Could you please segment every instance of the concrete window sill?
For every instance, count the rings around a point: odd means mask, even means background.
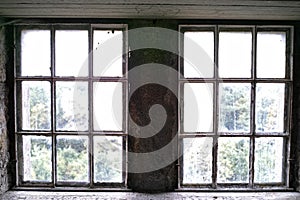
[[[214,200],[216,199],[221,200],[242,200],[246,199],[257,200],[294,200],[300,200],[300,193],[294,192],[229,192],[218,192],[214,193],[212,192],[208,193],[202,192],[174,192],[170,193],[150,194],[143,193],[125,192],[65,192],[48,192],[26,191],[8,191],[0,197],[1,200],[53,200],[66,200],[64,199],[73,200],[99,200],[103,199],[108,200],[112,199],[115,200],[124,200],[128,199],[133,200],[159,200],[163,199],[172,200],[182,199],[187,200],[197,199]]]

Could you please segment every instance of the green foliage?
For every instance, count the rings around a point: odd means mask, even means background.
[[[88,181],[88,151],[86,141],[73,139],[60,138],[57,143],[57,172],[58,180],[65,181]],[[120,154],[119,148],[115,146],[117,144],[116,140],[111,142],[115,145],[112,145],[106,141],[97,149],[97,158],[95,158],[95,179],[104,182],[121,182],[122,178],[122,169],[119,168],[122,166],[122,156]],[[30,180],[51,181],[52,173],[52,163],[51,159],[52,151],[51,143],[47,140],[39,139],[31,139],[30,146],[30,167]],[[41,130],[50,129],[50,95],[50,91],[47,91],[47,88],[32,84],[29,88],[30,99],[30,125],[32,129],[39,129]],[[71,89],[69,86],[59,86],[56,91],[56,109],[57,127],[65,130],[69,128],[72,129],[74,124],[81,126],[85,126],[88,120],[84,112],[74,113],[75,116],[70,115],[65,108],[66,101],[62,99],[66,89],[69,93]],[[77,88],[82,95],[87,90],[79,85]],[[77,105],[79,110],[84,108]]]
[[[221,130],[228,131],[249,131],[250,120],[250,91],[248,86],[242,86],[238,85],[234,86],[232,85],[228,86],[224,85],[221,95],[220,108],[221,112],[220,113],[220,124]]]
[[[256,174],[255,172],[255,182],[264,182],[262,183],[268,182],[281,181],[281,169],[278,169],[276,165],[281,166],[280,162],[282,162],[282,157],[281,157],[279,152],[281,151],[282,153],[282,149],[276,149],[281,146],[280,144],[276,143],[275,138],[266,138],[260,139],[262,138],[258,139],[257,139],[256,143],[255,156],[256,160],[255,165]]]
[[[49,140],[45,139],[31,139],[31,147],[30,152],[31,160],[31,173],[30,175],[33,181],[34,180],[47,181],[51,181],[51,177],[52,177],[51,173],[52,169],[51,154],[51,144],[49,144]]]
[[[274,97],[266,96],[265,95],[260,93],[260,95],[257,99],[256,106],[257,111],[256,114],[256,126],[258,131],[269,131],[273,130],[278,127],[277,126],[278,120],[277,122],[278,109],[276,105],[276,100]],[[260,92],[259,89],[258,92]]]
[[[88,163],[87,144],[83,140],[77,139],[72,139],[60,138],[57,143],[57,166],[58,180],[63,181],[87,181],[88,179]]]
[[[210,183],[211,181],[212,165],[212,138],[185,138],[184,141],[184,164],[183,162],[184,175],[183,179],[184,183]]]
[[[218,161],[218,173],[219,173],[218,177],[220,182],[246,182],[248,181],[249,165],[248,167],[249,151],[249,140],[241,139],[238,140],[234,139],[226,139],[226,141],[223,140],[221,144],[219,144]]]
[[[30,126],[32,129],[49,130],[50,128],[50,100],[49,91],[46,91],[45,88],[32,85],[29,90],[30,96]]]
[[[114,139],[107,140],[105,137],[101,137],[104,139],[100,139],[96,140],[96,143],[94,151],[95,151],[94,158],[95,156],[95,180],[101,182],[121,182],[122,180],[122,143],[120,140]]]
[[[74,131],[79,130],[87,130],[88,115],[86,112],[86,108],[80,103],[86,103],[88,102],[83,102],[75,98],[81,98],[87,94],[87,88],[83,85],[78,83],[74,85],[70,85],[69,83],[65,83],[56,85],[56,128],[59,130],[70,130]],[[73,104],[71,108],[69,104]],[[72,95],[75,97],[69,96],[67,95]],[[71,109],[71,113],[70,110]]]
[[[64,138],[60,138],[57,143],[57,172],[58,180],[67,181],[88,181],[88,154],[87,143],[82,140],[70,139]],[[249,131],[249,126],[250,112],[249,105],[250,91],[248,87],[234,87],[231,85],[223,88],[220,104],[221,108],[220,117],[220,125],[222,130],[231,131]],[[249,170],[249,140],[233,140],[229,139],[219,145],[218,160],[218,177],[220,182],[247,182]],[[101,182],[122,182],[122,154],[121,156],[122,143],[114,139],[109,140],[95,140],[94,153],[95,180]],[[30,174],[32,180],[47,181],[51,181],[52,173],[52,166],[51,155],[52,151],[51,142],[45,139],[31,139],[30,160],[31,165]],[[50,129],[50,124],[49,91],[42,87],[34,86],[30,86],[30,126],[34,129]],[[264,182],[272,181],[276,177],[275,164],[276,159],[275,152],[276,148],[272,142],[258,145],[255,151],[259,155],[255,161],[255,179]],[[276,124],[277,113],[276,108],[276,102],[274,98],[269,96],[264,96],[256,101],[256,106],[257,126],[260,131],[267,130],[271,130]],[[207,159],[200,159],[205,153],[198,149],[194,153],[190,155],[190,159],[195,161],[185,168],[187,176],[201,182],[206,182],[211,180],[211,171],[209,162],[211,162],[208,154]],[[58,127],[69,127],[69,123],[76,123],[83,124],[87,122],[87,116],[75,114],[75,119],[67,113],[62,102],[63,90],[57,90],[57,102],[56,106]]]

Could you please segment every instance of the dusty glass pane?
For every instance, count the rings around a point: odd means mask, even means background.
[[[213,128],[213,88],[214,88],[212,83],[185,83],[184,86],[184,132],[212,132]]]
[[[46,81],[23,81],[22,84],[22,103],[21,101],[22,107],[22,130],[51,130],[51,117],[50,94],[50,83]]]
[[[22,136],[23,144],[22,150],[23,160],[23,181],[32,181],[51,182],[52,176],[52,141],[50,137],[38,136]]]
[[[60,30],[55,32],[55,56],[56,76],[87,76],[88,74],[88,30]]]
[[[286,56],[286,32],[258,32],[257,35],[257,77],[262,78],[285,78]]]
[[[88,82],[64,82],[58,81],[60,82],[56,82],[56,130],[77,131],[84,131],[88,129]]]
[[[220,94],[219,99],[219,132],[250,132],[250,91],[251,85],[247,83],[224,83],[220,84],[219,91]]]
[[[218,142],[218,163],[217,161],[218,168],[217,183],[244,183],[248,182],[249,166],[249,138],[237,137],[222,137],[224,138],[219,138]]]
[[[112,76],[119,77],[123,76],[122,68],[123,40],[123,36],[122,31],[100,30],[94,30],[93,47],[93,62],[94,76]]]
[[[88,136],[57,136],[57,142],[56,146],[57,150],[57,180],[60,181],[83,182],[88,182]]]
[[[281,83],[261,83],[256,85],[256,118],[255,116],[256,122],[256,132],[283,132],[284,128],[284,99],[285,97],[284,92],[285,88],[285,84]]]
[[[232,78],[241,77],[246,78],[251,77],[252,43],[252,36],[251,32],[220,32],[219,37],[219,76],[225,78],[223,77],[228,77]]]
[[[283,138],[276,138],[272,137],[274,138],[256,138],[255,141],[255,163],[254,161],[255,169],[254,174],[255,174],[254,178],[254,182],[257,183],[280,182],[282,181],[282,177],[283,147]]]
[[[214,75],[214,33],[211,31],[202,31],[200,32],[185,32],[184,35],[184,77],[191,78],[212,78]]]
[[[123,91],[122,93],[122,83],[118,82],[99,82],[94,84],[94,104],[93,102],[94,108],[94,130],[101,130],[118,131],[122,130],[123,111],[122,98]]]
[[[51,59],[50,36],[50,30],[23,30],[21,33],[21,76],[50,76],[51,74],[50,65],[51,67]]]
[[[122,148],[123,150],[122,141],[122,137],[114,136],[95,136],[94,139],[94,169],[95,173],[94,176],[94,181],[97,182],[119,182],[119,183],[123,181],[122,174]]]
[[[212,149],[213,139],[209,137],[202,138],[184,138],[183,141],[183,184],[192,184],[211,183],[212,179]]]

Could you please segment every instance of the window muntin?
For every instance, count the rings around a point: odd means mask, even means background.
[[[16,109],[20,114],[16,115],[16,127],[18,166],[18,185],[23,186],[32,185],[53,187],[58,186],[95,186],[99,185],[124,186],[126,179],[126,156],[125,151],[127,142],[126,103],[127,79],[126,70],[127,66],[125,53],[126,45],[126,25],[108,25],[39,25],[33,26],[19,25],[15,27],[17,45],[16,54],[16,73],[15,77],[16,93]],[[106,63],[106,70],[98,70],[99,62],[93,62],[98,56],[94,49],[101,50],[112,43],[117,45],[116,61],[112,63]],[[101,85],[108,87],[109,94],[102,98],[103,92],[95,87]],[[114,105],[104,109],[97,107],[100,103],[113,102]],[[104,112],[114,112],[114,116],[107,116],[109,120],[105,120],[106,126],[102,125],[103,115],[109,114]],[[102,156],[110,152],[113,156],[103,160]],[[117,35],[116,40],[107,40]],[[98,123],[102,129],[95,129]],[[102,43],[98,44],[99,39]]]
[[[292,36],[292,27],[244,26],[206,26],[180,25],[182,36],[180,45],[183,58],[180,63],[180,72],[184,76],[179,78],[181,102],[180,107],[181,118],[180,123],[180,145],[183,156],[180,160],[181,171],[180,176],[181,187],[209,187],[213,188],[233,186],[253,188],[263,186],[288,186],[288,173],[290,130],[290,116],[292,78],[291,74]],[[204,50],[214,48],[214,57],[210,57],[214,63],[214,76],[202,76],[201,72],[205,67],[199,65],[196,56],[200,57]],[[205,114],[212,125],[212,131],[196,128],[199,126],[187,126],[189,120],[196,121],[202,119]],[[214,40],[209,47],[200,42],[201,33],[211,32],[214,36]],[[209,156],[211,171],[201,165],[203,159],[207,159],[207,153],[203,153],[203,148],[207,148],[210,145]],[[191,84],[214,85],[214,90],[193,90]],[[188,109],[193,100],[198,102],[198,119],[191,119],[195,110]],[[207,93],[212,97],[213,105],[202,105]],[[209,106],[214,108],[213,118],[206,111]],[[198,148],[191,145],[189,149],[185,148],[187,142],[198,144]],[[214,142],[202,143],[196,141],[205,141],[206,138],[211,138]],[[273,61],[268,62],[275,54],[276,56]],[[206,64],[207,69],[212,65]],[[193,56],[188,54],[193,51]],[[193,98],[189,100],[186,96]]]

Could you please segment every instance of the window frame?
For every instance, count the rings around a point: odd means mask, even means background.
[[[289,61],[290,66],[289,71],[290,76],[289,83],[289,98],[288,105],[288,109],[284,109],[289,112],[288,123],[290,133],[285,137],[289,138],[286,142],[286,164],[286,173],[285,181],[281,184],[265,185],[265,184],[253,186],[249,186],[249,184],[227,184],[219,185],[221,184],[202,185],[196,184],[182,185],[182,157],[179,158],[178,166],[178,186],[179,190],[189,188],[194,188],[214,191],[217,189],[225,189],[233,191],[237,189],[244,189],[248,190],[253,189],[261,190],[266,189],[280,189],[289,187],[289,177],[291,173],[289,170],[289,163],[291,159],[289,159],[291,140],[292,102],[292,86],[293,82],[292,78],[293,72],[292,65],[293,67],[293,47],[294,43],[293,38],[293,26],[287,25],[278,26],[266,25],[222,25],[223,22],[219,25],[178,24],[179,32],[181,32],[181,28],[188,30],[205,30],[206,28],[214,30],[218,27],[234,28],[238,27],[242,28],[253,27],[258,27],[266,30],[275,28],[279,30],[283,27],[290,30],[289,36],[291,37],[290,44],[292,45],[286,49],[290,49],[290,58],[286,59],[287,63]],[[53,24],[49,23],[42,24],[26,23],[21,23],[16,25],[14,33],[15,50],[14,77],[12,82],[16,83],[16,73],[15,69],[18,64],[18,52],[20,41],[18,43],[18,38],[16,35],[16,29],[23,27],[44,27],[61,26],[65,27],[69,26],[71,28],[74,26],[89,26],[89,31],[94,27],[97,29],[107,29],[107,26],[112,26],[112,29],[123,25],[127,28],[127,24],[94,24],[84,23],[80,24],[74,23],[57,23]],[[180,97],[178,107],[178,126],[180,131],[179,138],[179,142],[181,142],[183,137],[189,137],[185,132],[182,136],[182,113],[183,97],[182,92],[183,90],[182,83],[187,82],[196,82],[205,80],[189,79],[184,81],[179,78],[178,79],[178,93]],[[16,167],[17,172],[16,175],[16,184],[17,188],[34,186],[34,189],[57,187],[54,189],[60,189],[60,187],[66,188],[66,185],[44,184],[30,182],[24,183],[20,182],[19,171],[18,167]],[[102,187],[127,187],[127,178],[125,178],[124,184],[99,184],[95,185],[91,184],[83,185],[67,185],[67,187],[85,187],[84,189],[91,189],[93,188],[98,189]],[[14,128],[18,127],[17,124],[17,116],[18,111],[16,105],[17,86],[14,83],[14,95],[10,97],[14,97],[14,111],[13,116],[14,124]],[[19,160],[17,147],[19,141],[16,133],[14,142],[15,148],[16,160]],[[178,63],[178,67],[179,75],[182,71],[182,56],[179,56]],[[123,136],[126,137],[125,147],[127,153],[128,145],[127,135],[128,125],[126,121],[126,134]],[[178,41],[179,53],[182,52],[181,46],[182,42],[180,36]],[[128,101],[128,89],[126,86],[124,90],[126,96],[125,101]],[[126,53],[126,65],[125,69],[128,70],[128,57]],[[128,47],[128,37],[126,34],[126,39],[124,42],[126,43],[125,48]],[[214,104],[214,112],[218,111],[216,104]],[[179,155],[182,150],[181,148],[182,144],[179,144]],[[106,78],[102,78],[101,81],[110,81]],[[239,81],[239,79],[235,79],[227,81]],[[226,137],[235,136],[233,135],[223,135]],[[216,56],[217,52],[215,47],[214,53]],[[214,147],[214,154],[216,154],[216,147]],[[92,181],[94,177],[90,176],[90,181]],[[39,135],[42,133],[38,132],[35,134]],[[202,24],[211,23],[212,22],[206,22]],[[126,113],[125,113],[124,117],[128,117]],[[214,47],[218,46],[215,42]],[[215,117],[213,121],[217,122]],[[189,135],[193,138],[195,135]],[[201,135],[196,135],[197,137],[201,137]],[[89,41],[89,45],[93,43]],[[213,90],[217,90],[216,86]],[[111,135],[115,135],[115,133],[111,133]],[[127,168],[127,164],[125,164],[126,170]],[[214,141],[217,136],[214,136]],[[213,97],[217,100],[219,98]],[[128,112],[126,107],[126,111],[123,112]],[[124,52],[128,52],[128,49]],[[106,134],[110,136],[110,133]],[[127,154],[124,158],[127,158]],[[217,37],[215,33],[215,38]],[[215,60],[217,59],[215,55]],[[16,131],[11,132],[17,132],[17,128]],[[89,36],[93,34],[89,34]],[[214,81],[212,77],[212,81]]]
[[[14,40],[15,44],[14,57],[14,69],[13,73],[14,87],[14,123],[15,145],[15,155],[18,162],[16,164],[16,187],[43,187],[47,188],[62,187],[108,188],[125,188],[127,184],[127,174],[128,124],[127,116],[128,104],[128,56],[126,52],[128,52],[128,37],[127,35],[128,25],[123,23],[107,24],[73,23],[19,23],[14,25]],[[68,82],[84,81],[87,85],[88,101],[88,129],[85,131],[71,131],[57,130],[56,123],[56,96],[56,85],[57,81]],[[88,72],[87,76],[82,77],[66,76],[60,76],[55,74],[55,30],[86,30],[88,34],[87,42],[88,46]],[[22,96],[18,91],[21,91],[21,86],[22,81],[46,81],[50,83],[51,129],[46,131],[40,130],[21,130],[22,116],[22,109],[20,105]],[[88,158],[87,169],[88,167],[87,182],[75,181],[57,181],[57,147],[56,149],[57,136],[77,136],[82,135],[87,136],[88,140],[87,148]],[[118,131],[94,130],[93,123],[93,115],[94,83],[101,83],[103,82],[122,83],[122,130]],[[51,64],[50,68],[51,72],[50,76],[22,76],[20,72],[21,68],[21,34],[22,30],[50,30],[50,60]],[[93,74],[93,45],[93,34],[95,30],[118,30],[122,31],[122,76],[97,76]],[[47,136],[51,138],[52,146],[51,154],[52,166],[51,182],[35,181],[25,181],[21,178],[23,177],[22,135],[35,136]],[[122,182],[97,182],[94,178],[94,170],[93,147],[94,136],[117,136],[122,138]]]
[[[180,99],[178,108],[179,118],[179,155],[184,155],[183,142],[183,138],[201,138],[210,137],[213,139],[212,150],[212,169],[211,173],[212,179],[211,183],[183,183],[184,170],[183,156],[179,158],[178,162],[179,168],[178,185],[179,189],[194,188],[213,190],[220,189],[229,189],[233,190],[240,189],[256,189],[260,190],[265,189],[282,189],[290,187],[290,163],[292,119],[293,63],[294,27],[289,25],[237,25],[217,24],[213,25],[185,24],[180,24],[178,30],[180,34],[178,39],[180,56],[179,61],[178,91]],[[250,129],[248,134],[242,133],[238,133],[220,132],[218,129],[219,117],[219,83],[247,83],[251,84],[250,93]],[[226,31],[235,32],[250,31],[252,36],[251,71],[251,77],[247,78],[224,78],[220,77],[218,72],[219,60],[219,32]],[[256,83],[285,83],[284,118],[284,128],[283,133],[275,132],[257,134],[255,128],[255,103]],[[185,132],[183,128],[184,124],[184,83],[212,83],[214,87],[213,90],[213,128],[212,132]],[[218,183],[217,179],[218,167],[217,161],[218,153],[218,138],[222,137],[242,137],[249,138],[249,156],[248,183]],[[211,78],[192,78],[184,77],[184,32],[205,32],[212,31],[214,35],[214,76]],[[256,64],[257,52],[257,32],[281,31],[286,33],[286,55],[285,78],[258,78],[256,72],[257,62]],[[260,137],[283,137],[283,143],[282,175],[282,182],[278,183],[254,183],[255,138]]]

